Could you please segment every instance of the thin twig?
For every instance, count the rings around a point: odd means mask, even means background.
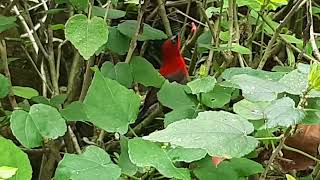
[[[77,154],[81,154],[81,149],[79,145],[78,141],[74,133],[73,132],[71,127],[69,125],[68,128],[68,132],[70,136],[73,143],[75,149],[77,153]]]
[[[313,157],[313,156],[298,149],[288,146],[284,144],[283,147],[283,149],[298,153],[311,159],[319,163],[320,161],[320,160],[315,157]]]
[[[311,19],[309,20],[310,26],[310,32],[309,30],[310,36],[310,40],[312,48],[313,53],[315,57],[319,62],[320,60],[320,53],[317,46],[314,33],[313,17],[312,10],[312,4],[311,0],[309,0],[309,2],[307,6],[309,11],[308,10],[309,16],[307,16]]]
[[[13,110],[16,106],[17,108],[17,103],[13,93],[12,88],[11,77],[8,65],[7,51],[6,46],[5,40],[1,40],[0,43],[0,51],[2,63],[0,63],[1,64],[3,65],[3,70],[5,75],[8,79],[9,85],[9,93],[8,97],[12,108]]]
[[[172,36],[172,32],[170,24],[168,17],[166,13],[166,8],[165,10],[164,2],[161,0],[157,0],[158,8],[159,6],[158,13],[160,16],[162,20],[166,33],[170,38]]]
[[[92,71],[90,68],[95,64],[95,58],[91,57],[87,62],[86,71],[85,73],[83,82],[81,92],[79,99],[81,101],[83,101],[86,95],[91,82],[93,72]]]
[[[148,2],[148,0],[145,1],[143,5],[141,5],[141,0],[139,0],[139,11],[137,19],[137,26],[135,30],[135,33],[131,40],[128,52],[126,57],[125,62],[128,63],[130,62],[132,56],[137,44],[138,36],[140,32],[143,25],[142,22],[143,15],[146,7],[146,5]]]
[[[46,79],[44,79],[43,75],[42,75],[34,61],[29,53],[25,47],[21,45],[21,47],[25,53],[30,62],[37,73],[41,79],[44,84],[51,94],[53,94],[53,92],[51,88],[47,82]]]

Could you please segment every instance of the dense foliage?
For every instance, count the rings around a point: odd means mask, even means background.
[[[198,179],[203,180],[226,179],[320,179],[318,148],[320,141],[320,55],[319,48],[320,1],[312,0],[143,0],[1,0],[0,5],[0,101],[0,179],[15,179],[19,180],[36,179],[76,180],[99,179]],[[189,80],[185,85],[169,81],[158,72],[161,61],[161,42],[178,33],[181,40],[181,51],[188,66]],[[150,88],[158,88],[157,95],[158,103],[152,105],[144,116],[139,116]]]

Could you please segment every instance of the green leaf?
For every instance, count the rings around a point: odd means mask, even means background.
[[[47,105],[41,104],[36,104],[31,106],[29,113],[22,110],[16,110],[12,113],[10,121],[11,122],[10,126],[14,135],[19,141],[23,146],[30,148],[41,146],[44,139],[55,139],[59,137],[64,135],[66,131],[66,125],[65,121],[61,116],[59,112],[53,107]]]
[[[0,166],[6,166],[13,167],[18,169],[15,174],[10,180],[27,180],[32,178],[32,168],[29,161],[27,154],[26,154],[10,140],[8,140],[0,136]],[[0,172],[0,179],[3,178],[1,174],[1,169]]]
[[[64,30],[65,29],[65,25],[63,24],[53,24],[55,25],[50,25],[50,29],[54,31],[59,30]]]
[[[144,30],[140,31],[144,33],[138,35],[138,39],[139,41],[154,40],[159,40],[166,39],[167,37],[167,36],[163,31],[153,28],[149,25],[144,23],[143,25],[143,29]],[[136,20],[127,20],[122,23],[118,25],[118,30],[123,34],[130,38],[131,38],[134,36],[136,29],[137,25],[138,25]]]
[[[246,6],[253,10],[258,11],[260,11],[261,5],[260,1],[258,0],[237,0],[236,2],[238,6],[239,7]]]
[[[210,157],[207,156],[207,157],[195,163],[195,167],[196,167],[193,171],[196,177],[201,180],[218,180],[222,178],[228,180],[239,180],[237,173],[232,167],[227,164],[228,163],[223,162],[216,167],[212,162]]]
[[[126,36],[121,33],[120,32],[117,28],[113,27],[110,27],[109,30],[108,42],[106,43],[105,47],[111,51],[120,55],[123,55],[128,52],[130,41],[130,39]]]
[[[170,124],[177,121],[184,119],[195,118],[197,116],[198,112],[194,107],[180,107],[182,108],[175,109],[172,111],[166,114],[165,115],[164,122],[164,126],[166,127]]]
[[[240,75],[237,75],[233,77],[232,76],[231,82],[239,86],[242,91],[243,96],[247,99],[251,101],[271,101],[276,99],[278,94],[283,92],[285,91],[285,87],[281,84],[277,82],[271,81],[266,80],[252,76],[244,74]]]
[[[29,87],[14,86],[13,85],[12,90],[14,94],[14,95],[27,99],[31,99],[32,97],[39,96],[39,95],[38,91],[34,89]]]
[[[229,102],[231,98],[233,90],[233,88],[224,87],[219,85],[216,85],[213,90],[207,93],[202,94],[201,99],[201,103],[202,103],[207,106],[213,108],[221,108]]]
[[[73,16],[67,21],[66,26],[65,33],[66,39],[70,41],[84,58],[84,59],[88,60],[98,49],[108,41],[108,30],[106,22],[101,18],[97,17],[92,17],[94,18],[89,19],[84,15],[79,14]]]
[[[127,14],[125,13],[127,12],[119,10],[115,9],[110,9],[109,7],[107,15],[107,19],[118,19],[123,17]],[[107,8],[97,7],[99,6],[93,6],[92,11],[92,15],[94,16],[98,16],[104,18],[107,11]]]
[[[303,44],[303,40],[299,39],[298,39],[293,35],[284,34],[280,34],[281,38],[282,38],[286,41],[292,44]]]
[[[128,129],[128,125],[132,123],[136,120],[140,105],[140,98],[131,90],[129,90],[115,81],[108,78],[103,77],[100,71],[96,71],[92,82],[90,86],[84,101],[86,108],[86,113],[88,117],[90,122],[108,132],[118,132],[122,134],[126,133]]]
[[[283,76],[279,81],[282,85],[286,87],[285,91],[288,93],[295,95],[302,95],[303,92],[307,89],[308,81],[308,74],[304,74],[299,72],[298,70],[294,70],[289,73]]]
[[[302,121],[303,124],[320,124],[320,102],[319,98],[311,98],[306,100],[308,101],[307,102],[305,108],[304,108],[306,115]]]
[[[238,176],[243,177],[245,177],[256,174],[263,172],[264,169],[262,165],[256,162],[249,159],[243,158],[232,158],[229,162],[225,162],[228,164],[237,172]]]
[[[7,166],[0,166],[0,179],[8,179],[15,175],[18,169],[18,168],[11,167]]]
[[[151,63],[142,57],[138,56],[134,56],[131,60],[130,65],[132,70],[133,78],[134,76],[134,81],[139,83],[147,87],[150,86],[160,88],[163,83],[165,79],[161,76],[159,72],[155,70]]]
[[[293,176],[289,174],[287,174],[285,175],[287,180],[295,180],[297,179]]]
[[[123,173],[133,176],[138,171],[138,167],[134,164],[132,162],[129,157],[128,148],[128,138],[124,137],[126,136],[121,136],[120,140],[121,152],[119,159],[118,164],[121,169]]]
[[[245,99],[242,100],[234,104],[233,107],[234,112],[243,117],[249,120],[256,120],[263,119],[264,117],[264,111],[270,104],[270,102],[252,102]]]
[[[86,111],[85,107],[83,103],[79,101],[75,101],[73,102],[64,108],[65,109],[60,110],[61,115],[68,121],[87,121],[88,119],[86,112]]]
[[[172,161],[177,162],[177,161],[188,162],[188,163],[199,160],[205,157],[207,153],[206,152],[205,150],[201,149],[189,149],[180,147],[176,147],[168,150],[167,153],[172,160]]]
[[[208,77],[199,78],[187,83],[187,86],[189,86],[191,90],[192,94],[196,94],[205,93],[212,91],[217,81],[216,80],[213,76],[206,76]]]
[[[63,104],[67,98],[67,95],[65,94],[60,94],[58,95],[57,95],[53,97],[50,99],[50,103],[55,106],[57,106]]]
[[[252,53],[251,50],[245,47],[238,44],[234,44],[236,45],[232,45],[231,51],[236,52],[240,54],[251,54]]]
[[[132,87],[133,79],[131,69],[128,63],[122,62],[117,63],[115,66],[110,62],[108,61],[104,63],[101,68],[101,72],[104,76],[117,81],[122,85],[128,88]]]
[[[102,149],[98,147],[94,146],[88,146],[85,151],[81,155],[70,154],[66,153],[61,161],[60,161],[56,170],[55,177],[56,180],[76,179],[81,180],[91,179],[100,180],[116,180],[120,178],[121,173],[121,169],[116,165],[112,162],[108,154]]]
[[[144,139],[161,142],[167,142],[177,146],[180,146],[186,148],[198,148],[206,150],[211,156],[228,157],[241,157],[249,153],[257,146],[258,142],[256,139],[246,135],[253,132],[254,128],[252,124],[240,116],[223,111],[208,111],[199,113],[197,118],[193,119],[187,119],[175,122],[169,125],[163,130],[157,131],[152,133],[148,136],[143,137]]]
[[[162,105],[163,105],[172,109],[179,109],[183,107],[193,107],[196,105],[195,104],[191,98],[186,94],[185,89],[185,85],[182,85],[175,82],[171,83],[170,83],[167,81],[166,80],[157,94],[158,99]]]
[[[295,103],[292,99],[288,97],[285,97],[274,101],[265,111],[265,116],[267,120],[266,124],[267,128],[272,128],[278,126],[282,126],[289,127],[290,125],[294,125],[299,123],[304,117],[304,113],[302,110],[295,108]]]
[[[83,11],[87,9],[88,7],[88,5],[89,1],[87,0],[69,0],[69,1],[72,5],[73,6],[77,9]]]
[[[249,67],[242,68],[238,67],[233,67],[225,70],[221,75],[223,79],[227,80],[231,80],[233,76],[239,75],[241,74],[245,74],[267,80],[273,81],[277,81],[281,79],[286,73],[282,72],[273,72],[265,71],[261,70],[253,69]]]
[[[173,178],[186,180],[190,179],[190,175],[187,169],[181,168],[176,168],[171,161],[171,160],[166,152],[166,151],[156,144],[149,141],[144,140],[140,138],[136,138],[129,140],[128,144],[129,152],[129,156],[132,162],[138,166],[143,167],[147,166],[151,166],[155,168],[164,176],[169,178]]]
[[[10,85],[8,80],[4,75],[0,74],[0,98],[2,98],[6,97],[9,92],[9,89]]]
[[[16,22],[16,17],[12,16],[8,16],[10,17],[0,15],[0,33],[1,33],[12,28],[16,26],[15,20]]]

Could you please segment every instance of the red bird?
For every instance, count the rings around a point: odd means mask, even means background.
[[[185,84],[187,81],[189,76],[187,68],[183,57],[180,52],[180,44],[181,44],[179,35],[176,35],[167,40],[163,43],[161,47],[162,51],[162,57],[160,69],[160,74],[166,78],[171,82],[175,81],[181,84]],[[156,95],[159,89],[155,88],[151,88],[147,94],[145,100],[144,104],[138,116],[138,118],[137,122],[139,122],[145,117],[148,110],[151,106],[157,102],[157,98]]]
[[[170,81],[175,81],[179,83],[184,84],[187,82],[188,78],[188,73],[184,59],[180,52],[180,37],[181,36],[177,35],[165,41],[161,47],[163,56],[162,59],[162,64],[160,68],[160,74],[162,75]]]

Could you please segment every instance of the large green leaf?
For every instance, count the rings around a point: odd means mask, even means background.
[[[140,138],[137,138],[129,140],[128,144],[129,150],[129,156],[132,162],[138,166],[142,167],[149,166],[155,167],[163,176],[170,178],[175,177],[173,178],[186,180],[190,179],[190,175],[187,169],[177,168],[174,166],[170,158],[164,149],[163,149],[158,145],[152,142],[144,140]]]
[[[165,81],[160,90],[157,94],[158,99],[161,103],[163,105],[172,109],[179,109],[183,107],[193,107],[196,105],[195,104],[191,98],[186,94],[185,89],[185,85],[182,85],[175,82],[171,83],[170,83],[167,81]]]
[[[98,16],[104,18],[107,11],[107,18],[110,19],[116,19],[124,17],[126,14],[126,12],[124,11],[119,10],[115,9],[110,9],[109,7],[109,9],[96,6],[93,6],[92,11],[92,13],[94,16]]]
[[[242,100],[234,104],[233,107],[234,112],[243,117],[250,120],[257,120],[265,118],[264,110],[270,105],[270,102],[252,102],[245,99]]]
[[[18,169],[16,173],[10,180],[27,180],[32,178],[32,170],[27,154],[26,154],[10,140],[8,140],[0,136],[0,167],[3,166],[8,166],[13,167]],[[0,174],[0,178],[1,180],[1,176]]]
[[[279,84],[280,83],[286,87],[286,92],[296,95],[302,95],[303,92],[306,91],[308,82],[308,75],[306,74],[301,73],[297,70],[294,70],[284,76],[279,80]]]
[[[14,86],[13,85],[12,90],[14,94],[14,95],[27,99],[31,99],[32,97],[39,96],[39,95],[38,91],[34,89],[29,87]]]
[[[205,150],[201,149],[192,149],[194,148],[189,149],[180,147],[176,147],[174,148],[170,148],[167,152],[167,153],[172,160],[173,161],[181,161],[190,163],[191,162],[199,160],[205,157],[207,153],[206,152]]]
[[[16,22],[16,17],[12,16],[8,16],[10,17],[0,15],[0,33],[10,29],[16,26],[15,20]]]
[[[88,146],[85,151],[85,152],[79,155],[71,154],[65,154],[63,159],[59,163],[55,175],[55,179],[58,180],[74,179],[75,180],[86,180],[90,179],[99,180],[116,180],[120,178],[121,173],[121,169],[116,165],[112,162],[108,154],[102,149],[98,147],[94,146]]]
[[[92,17],[94,18],[89,19],[84,15],[80,14],[72,16],[68,21],[67,20],[65,32],[66,39],[70,41],[79,51],[80,54],[87,60],[103,45],[108,41],[108,33],[109,33],[106,22],[101,18],[97,17]]]
[[[8,80],[4,75],[0,74],[0,98],[2,98],[6,97],[9,91],[9,89],[10,85]]]
[[[96,71],[92,82],[90,86],[84,101],[86,108],[87,115],[90,122],[108,132],[118,132],[122,134],[126,133],[128,129],[128,125],[136,120],[138,112],[139,112],[140,100],[139,96],[135,94],[132,90],[128,90],[128,89],[121,85],[116,81],[110,79],[103,76],[100,71]]]
[[[242,91],[243,96],[247,99],[251,101],[271,101],[276,99],[278,94],[283,92],[287,89],[281,84],[277,82],[267,80],[245,74],[240,74],[242,75],[237,75],[232,77],[231,82],[239,86]]]
[[[165,79],[161,76],[159,72],[155,70],[151,63],[142,57],[138,56],[134,56],[131,60],[130,65],[131,66],[134,79],[134,81],[138,82],[147,87],[147,86],[151,86],[159,88],[163,83]]]
[[[282,126],[289,127],[287,126],[298,124],[304,117],[304,113],[302,110],[295,108],[295,103],[292,99],[288,97],[285,97],[274,101],[268,108],[266,108],[265,112],[267,120],[266,125],[268,128],[272,128],[278,126]]]
[[[104,76],[117,81],[122,85],[128,88],[132,87],[133,79],[131,69],[128,63],[122,62],[120,62],[115,65],[109,61],[108,61],[104,63],[101,68],[101,72]]]
[[[65,121],[61,116],[59,112],[55,108],[48,105],[42,104],[36,104],[31,106],[29,113],[22,110],[16,110],[12,113],[10,122],[11,122],[10,126],[14,135],[19,141],[23,146],[30,148],[41,146],[44,139],[55,139],[59,137],[64,135],[67,129]]]
[[[110,27],[109,30],[108,41],[105,45],[105,47],[111,51],[120,55],[124,55],[128,51],[130,42],[130,39],[126,36],[121,33],[120,32],[117,28],[113,27]]]
[[[221,76],[226,80],[231,80],[233,76],[239,75],[241,74],[245,74],[261,78],[267,80],[273,81],[277,81],[281,79],[286,73],[282,72],[272,72],[260,70],[250,68],[250,67],[241,68],[239,67],[231,67],[233,68],[229,68],[224,71]]]
[[[140,41],[153,40],[157,40],[166,39],[167,37],[167,36],[163,31],[153,28],[149,25],[147,24],[143,24],[143,27],[142,34],[139,34],[138,39]],[[122,23],[118,25],[118,30],[125,35],[130,38],[132,38],[135,33],[137,25],[138,25],[136,20],[127,20]]]
[[[216,80],[213,76],[206,76],[208,77],[199,78],[187,83],[187,85],[191,90],[192,94],[196,94],[205,93],[212,91],[217,81]]]
[[[187,119],[175,122],[169,125],[163,130],[157,131],[152,133],[148,136],[145,136],[144,139],[161,142],[168,142],[174,145],[186,148],[196,148],[205,149],[211,156],[228,157],[241,157],[252,151],[257,146],[258,142],[255,138],[246,135],[253,132],[254,128],[252,124],[240,116],[224,111],[207,111],[199,113],[197,118],[193,119]]]

